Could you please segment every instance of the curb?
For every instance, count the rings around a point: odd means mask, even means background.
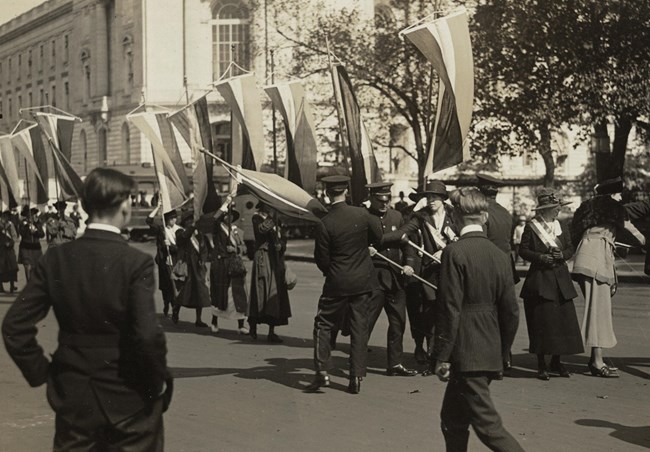
[[[622,283],[641,284],[650,284],[650,276],[643,274],[628,274],[618,272],[618,281]],[[292,254],[285,254],[285,259],[290,261],[305,262],[314,262],[313,256],[306,255]],[[528,269],[524,268],[517,268],[517,274],[522,280],[526,277]]]

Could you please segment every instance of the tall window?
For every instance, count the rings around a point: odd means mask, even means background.
[[[127,165],[131,163],[131,149],[130,132],[128,124],[125,122],[122,127],[121,136],[122,134],[122,149],[124,157],[124,161]]]
[[[22,54],[19,54],[18,57],[18,67],[17,69],[18,73],[18,77],[16,78],[20,79],[22,70]]]
[[[64,103],[64,108],[67,110],[65,111],[69,110],[70,103],[69,98],[70,94],[69,89],[69,83],[70,82],[66,81],[64,83],[64,96],[65,94]]]
[[[127,90],[133,86],[134,79],[133,62],[133,39],[129,34],[123,38],[122,42],[124,63],[125,75],[125,87]]]
[[[82,151],[83,165],[83,174],[87,173],[88,166],[87,157],[87,143],[86,134],[84,130],[81,130],[80,135],[80,146]]]
[[[45,105],[45,100],[44,89],[42,88],[40,88],[39,93],[39,101],[41,106],[44,105]]]
[[[212,19],[213,67],[213,79],[216,80],[223,75],[231,61],[246,69],[250,66],[250,16],[247,7],[241,2],[237,0],[223,0],[215,5],[212,11],[213,21]],[[233,68],[232,76],[242,73],[239,69]]]
[[[44,44],[41,44],[39,47],[39,53],[38,68],[39,72],[41,72],[44,58]]]
[[[55,107],[57,106],[56,85],[52,85],[51,90],[51,98],[52,106]]]
[[[64,63],[67,63],[69,58],[69,37],[70,36],[66,35],[64,37]]]
[[[12,100],[10,96],[8,99],[8,115],[9,119],[13,119],[13,115]]]
[[[211,124],[213,144],[213,148],[218,156],[227,161],[232,163],[232,157],[231,126],[229,122]]]
[[[30,109],[33,105],[33,97],[32,92],[29,92],[28,94],[29,104]]]
[[[28,76],[30,76],[31,78],[32,68],[32,49],[29,49],[28,54]]]
[[[54,67],[56,63],[56,40],[52,40],[51,43],[51,66]]]
[[[107,132],[105,128],[101,128],[98,132],[98,166],[106,166],[108,162],[107,153]]]
[[[88,50],[84,49],[81,53],[82,72],[84,75],[84,102],[88,102],[90,98],[91,92],[91,79],[90,58],[90,54]]]

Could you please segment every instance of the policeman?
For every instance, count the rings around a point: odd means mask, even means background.
[[[516,272],[514,260],[511,251],[511,243],[512,233],[514,229],[514,219],[510,212],[496,201],[499,187],[504,185],[502,181],[488,174],[480,173],[477,176],[479,190],[484,194],[488,202],[488,216],[487,221],[484,226],[488,239],[510,257],[511,264],[513,275],[513,279],[515,283],[519,282],[519,278]],[[503,364],[504,370],[507,371],[512,368],[512,362],[511,353],[508,352]]]
[[[349,308],[351,340],[350,353],[350,367],[348,393],[359,394],[362,377],[366,374],[368,330],[367,312],[372,292],[379,288],[376,272],[369,253],[368,246],[381,240],[382,230],[377,217],[369,215],[365,208],[349,206],[345,203],[350,178],[346,176],[330,176],[322,179],[326,187],[326,192],[331,201],[330,211],[322,219],[316,229],[314,257],[317,265],[326,278],[318,305],[318,309],[314,322],[314,361],[316,372],[314,380],[305,390],[315,391],[330,384],[328,371],[331,348],[330,342],[332,329],[344,311]]]
[[[388,318],[389,324],[387,336],[387,376],[416,376],[418,371],[406,368],[402,363],[403,339],[406,326],[406,298],[404,286],[404,276],[399,269],[379,256],[375,255],[372,260],[376,270],[380,287],[372,293],[368,315],[369,319],[369,337],[383,308]],[[392,184],[387,182],[379,182],[366,185],[369,191],[369,213],[380,220],[383,232],[395,231],[403,225],[403,217],[398,211],[389,207]],[[383,249],[380,253],[394,262],[402,264],[403,259],[403,252],[397,247]]]
[[[54,247],[64,243],[72,241],[76,238],[77,228],[74,221],[65,215],[65,211],[67,207],[66,201],[57,201],[54,205],[58,213],[57,217],[52,216],[47,220],[46,227],[49,247]]]

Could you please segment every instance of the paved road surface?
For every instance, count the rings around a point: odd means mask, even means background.
[[[290,325],[277,330],[286,342],[278,345],[265,342],[265,327],[261,327],[260,338],[256,343],[236,333],[236,321],[221,324],[222,330],[217,336],[195,329],[193,312],[183,309],[179,326],[161,318],[167,334],[170,364],[176,376],[174,400],[166,416],[166,451],[436,451],[445,450],[438,415],[445,385],[432,377],[384,377],[386,319],[382,316],[372,337],[368,377],[363,381],[361,394],[355,396],[345,393],[348,346],[341,339],[339,349],[333,355],[332,387],[319,394],[307,394],[300,391],[312,377],[312,322],[323,279],[312,263],[296,262],[290,264],[299,277],[299,284],[291,293],[293,314]],[[642,451],[650,448],[650,285],[624,285],[616,296],[614,304],[614,322],[619,344],[607,353],[621,370],[621,378],[607,380],[586,375],[586,355],[566,358],[574,375],[569,379],[553,378],[546,383],[535,379],[535,358],[527,353],[527,336],[523,314],[513,351],[516,369],[512,378],[492,384],[492,393],[506,426],[527,451]],[[51,449],[53,417],[45,399],[44,388],[30,389],[2,348],[0,352],[0,451],[32,452]],[[50,314],[39,326],[39,338],[49,352],[53,351],[57,330],[56,320]],[[4,295],[0,300],[0,318],[14,299]],[[407,365],[412,365],[413,341],[406,337]],[[472,433],[469,450],[485,450]],[[578,316],[581,320],[584,303],[577,299]],[[139,245],[151,252],[152,244]],[[163,303],[157,293],[159,310]]]

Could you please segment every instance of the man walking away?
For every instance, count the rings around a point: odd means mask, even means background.
[[[106,168],[97,168],[88,175],[83,185],[82,206],[89,215],[89,224],[82,238],[50,249],[39,261],[28,284],[6,314],[2,327],[3,338],[8,352],[32,388],[47,383],[47,398],[56,414],[54,451],[82,450],[163,451],[163,428],[162,413],[171,399],[172,381],[167,369],[165,336],[157,321],[153,295],[154,289],[153,260],[149,255],[130,247],[120,234],[120,229],[129,222],[131,215],[130,193],[136,187],[133,179],[117,171]],[[36,340],[36,324],[47,316],[50,307],[54,312],[59,326],[58,347],[50,361]]]
[[[360,392],[361,379],[365,376],[366,368],[368,333],[368,311],[371,293],[379,288],[376,272],[369,253],[368,246],[381,240],[382,232],[379,220],[369,214],[365,208],[349,206],[345,201],[350,178],[346,176],[330,176],[322,179],[326,186],[327,196],[333,201],[329,213],[323,217],[316,231],[314,256],[318,267],[326,277],[314,322],[314,362],[317,374],[307,391],[315,391],[324,386],[329,386],[328,368],[331,351],[330,341],[333,327],[338,324],[343,312],[349,308],[351,340],[350,355],[350,367],[348,393],[356,394]]]
[[[490,396],[489,383],[502,372],[503,356],[511,347],[518,325],[518,312],[509,255],[502,252],[489,240],[482,227],[487,218],[488,204],[484,195],[472,186],[452,192],[450,197],[460,230],[460,239],[443,249],[433,352],[432,356],[436,361],[435,371],[441,381],[448,381],[441,412],[441,425],[448,452],[467,452],[470,424],[484,445],[495,451],[522,451],[521,446],[504,428]]]

